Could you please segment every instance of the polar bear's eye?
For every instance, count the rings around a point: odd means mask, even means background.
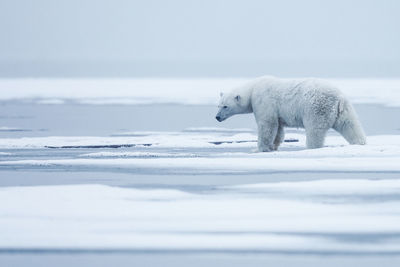
[[[224,109],[229,108],[227,106],[223,106]]]

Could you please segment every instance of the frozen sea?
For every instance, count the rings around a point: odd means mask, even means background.
[[[256,146],[256,125],[252,115],[239,115],[219,124],[214,118],[219,92],[241,83],[247,79],[179,80],[98,80],[20,79],[22,80],[0,80],[0,266],[206,266],[266,266],[399,266],[400,260],[400,80],[334,80],[353,102],[368,136],[368,146],[350,146],[334,132],[329,132],[324,149],[306,150],[304,130],[287,128],[285,141],[279,151],[271,153],[251,153]]]

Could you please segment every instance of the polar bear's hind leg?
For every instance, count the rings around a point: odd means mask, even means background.
[[[339,110],[338,117],[333,127],[333,128],[343,136],[349,144],[353,144],[364,145],[366,144],[366,138],[363,129],[353,108],[349,102],[345,100],[339,104]]]

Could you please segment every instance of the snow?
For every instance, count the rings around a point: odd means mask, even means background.
[[[333,135],[326,138],[326,147],[310,150],[305,148],[305,136],[301,133],[289,133],[286,138],[296,138],[299,142],[283,143],[279,151],[268,153],[250,153],[256,146],[256,135],[248,133],[243,133],[227,135],[223,133],[209,133],[203,134],[187,132],[159,132],[157,134],[109,137],[41,137],[0,139],[0,148],[13,150],[20,149],[76,148],[97,148],[92,153],[81,153],[78,157],[57,159],[43,157],[38,159],[6,159],[0,162],[0,166],[7,167],[37,167],[72,168],[76,167],[105,168],[113,168],[151,172],[166,172],[173,173],[188,172],[195,170],[200,173],[264,173],[280,171],[301,172],[305,171],[356,172],[395,172],[400,171],[400,135],[387,135],[369,136],[367,146],[348,145],[342,137]],[[128,150],[106,151],[114,147],[129,148]]]
[[[13,100],[30,101],[40,104],[59,104],[70,102],[84,104],[125,104],[129,105],[134,104],[171,103],[193,105],[215,105],[218,100],[220,91],[226,91],[252,79],[248,78],[204,79],[29,79],[0,79],[0,101]],[[331,83],[336,85],[355,103],[381,104],[391,106],[400,106],[400,79],[328,79]]]
[[[10,138],[0,138],[0,149],[33,149],[53,147],[57,148],[66,147],[80,147],[113,146],[161,148],[249,148],[248,153],[256,147],[257,137],[256,132],[240,132],[241,130],[231,129],[231,132],[226,131],[202,132],[193,132],[184,130],[180,132],[132,132],[115,134],[109,137],[89,136],[56,136],[34,137]],[[298,142],[284,142],[279,151],[268,153],[253,154],[248,156],[257,157],[257,156],[266,157],[297,157],[320,156],[341,156],[345,155],[350,156],[390,156],[397,155],[400,147],[400,135],[385,135],[367,136],[368,145],[364,146],[349,146],[345,140],[340,136],[336,135],[331,135],[326,138],[325,147],[320,149],[310,150],[305,150],[305,135],[303,130],[293,132],[289,131],[286,135],[285,140]]]
[[[46,171],[46,177],[53,174],[56,182],[60,171],[66,174],[74,172],[107,173],[107,179],[111,180],[120,172],[129,174],[128,188],[94,184],[38,186],[0,187],[0,242],[0,250],[47,249],[158,251],[259,252],[345,254],[400,253],[400,181],[382,174],[389,172],[400,173],[400,135],[368,136],[368,144],[364,146],[349,146],[341,136],[328,135],[325,148],[311,150],[305,149],[304,131],[290,131],[285,138],[295,138],[298,142],[283,143],[280,151],[269,153],[250,153],[256,146],[254,132],[241,130],[219,131],[210,128],[179,132],[132,132],[124,136],[95,137],[63,136],[0,139],[0,168],[7,174],[21,170],[19,177],[37,171],[35,177]],[[242,174],[234,183],[210,186],[188,191],[168,184],[169,179],[174,179],[181,174],[190,174],[179,178],[190,184],[203,179],[204,174],[216,180],[234,177],[225,174]],[[151,179],[153,174],[161,176],[165,187],[152,186],[146,189],[136,186],[138,173],[141,180]],[[374,181],[364,177],[344,179],[351,172],[375,172]],[[290,182],[270,178],[273,173],[291,173],[293,178]],[[246,184],[246,177],[253,174],[266,176],[261,183]],[[327,179],[324,173],[344,172],[335,179]],[[320,172],[320,178],[309,178],[307,172]],[[120,144],[123,148],[109,148]],[[130,144],[143,144],[126,148]],[[225,142],[216,146],[215,141]]]
[[[400,180],[355,180],[347,179],[344,181],[339,182],[336,180],[327,179],[325,180],[303,181],[299,183],[290,182],[268,183],[227,186],[224,188],[236,191],[248,191],[261,193],[278,192],[283,192],[286,194],[305,194],[309,196],[312,195],[348,195],[352,196],[370,194],[400,194]]]
[[[177,132],[148,131],[118,132],[110,136],[45,136],[49,132],[40,132],[41,137],[0,138],[0,177],[4,187],[0,187],[0,252],[35,249],[64,250],[111,250],[179,252],[184,251],[199,252],[277,252],[285,255],[302,254],[381,254],[400,254],[400,181],[396,177],[400,171],[400,135],[384,135],[368,136],[368,144],[364,146],[348,145],[342,137],[330,133],[323,148],[311,150],[305,149],[305,130],[288,129],[285,139],[298,141],[283,143],[279,151],[270,153],[251,153],[256,146],[257,135],[253,129],[230,129],[207,127],[196,127]],[[91,96],[83,97],[78,94],[74,100],[60,96],[61,101],[87,101]],[[62,185],[66,183],[86,183],[90,182],[126,186],[126,188],[95,184]],[[61,104],[50,97],[36,99],[51,104]],[[8,187],[11,185],[27,184],[36,186]],[[57,184],[52,186],[43,186],[37,184]],[[2,129],[9,131],[11,127]]]
[[[84,104],[138,104],[161,103],[202,104],[216,103],[219,88],[236,86],[247,79],[0,79],[1,100],[10,100],[29,99],[35,102],[42,103],[61,103],[67,101],[72,101]]]
[[[169,158],[153,157],[152,161],[147,158],[88,159],[67,159],[23,160],[4,161],[0,162],[0,166],[6,167],[21,168],[37,167],[70,168],[77,167],[100,168],[114,168],[153,173],[158,173],[163,172],[172,174],[175,173],[190,173],[195,169],[199,174],[206,173],[238,173],[242,174],[251,173],[266,173],[282,171],[291,172],[312,172],[319,171],[342,172],[400,172],[400,156],[387,158],[385,157],[346,157],[342,158],[330,157],[319,159],[318,157],[301,159],[299,158],[261,158],[238,157],[232,158],[228,157],[214,158]]]
[[[241,133],[227,136],[222,133],[220,134],[209,133],[173,132],[131,132],[116,134],[110,137],[86,136],[61,136],[39,137],[9,138],[0,138],[0,148],[3,149],[40,148],[51,147],[76,146],[111,146],[115,145],[138,146],[150,145],[154,147],[215,147],[215,145],[209,142],[240,142],[244,141],[255,142],[257,138],[254,134],[246,133]],[[238,146],[243,146],[245,143],[232,144]],[[219,145],[224,147],[224,144]]]
[[[101,185],[87,185],[16,187],[0,188],[0,203],[12,203],[12,205],[0,205],[0,248],[58,248],[99,249],[200,250],[279,251],[331,253],[331,252],[364,253],[400,252],[400,242],[395,238],[389,238],[384,235],[400,231],[400,207],[399,199],[378,202],[336,201],[343,191],[348,194],[367,195],[379,194],[383,197],[387,195],[399,194],[400,182],[396,180],[342,180],[338,181],[326,180],[303,181],[256,185],[243,185],[227,188],[217,188],[211,192],[197,194],[167,189],[147,190],[131,188],[118,188]],[[371,242],[355,239],[351,242],[346,242],[346,238],[350,238],[358,235],[369,236],[378,240]],[[288,197],[288,192],[303,192],[298,198]],[[322,189],[326,189],[318,199],[314,195]],[[254,194],[254,190],[257,190],[263,194]],[[246,192],[251,188],[252,192]]]

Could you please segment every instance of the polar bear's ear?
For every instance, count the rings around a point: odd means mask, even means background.
[[[241,97],[239,96],[241,95],[237,95],[235,98],[236,101],[239,102]]]
[[[224,96],[223,95],[223,92],[220,92],[220,97]]]

